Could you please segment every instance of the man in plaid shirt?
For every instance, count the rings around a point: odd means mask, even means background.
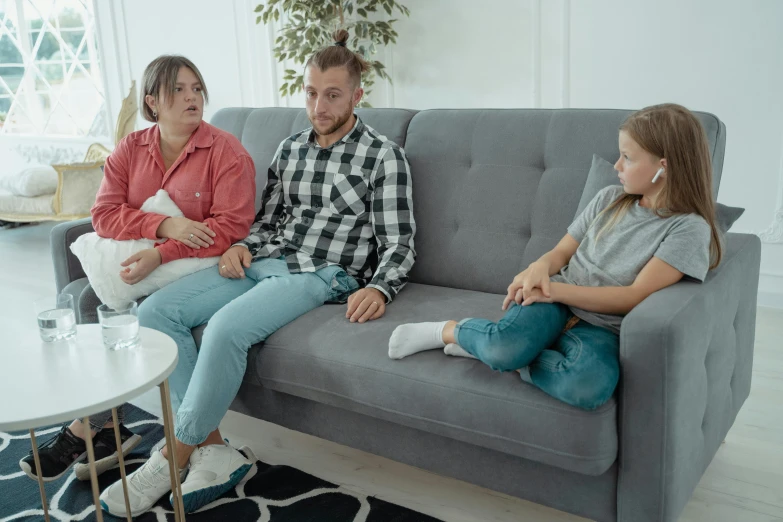
[[[353,112],[362,96],[361,74],[369,65],[346,47],[347,31],[337,31],[334,45],[317,52],[306,64],[304,86],[308,116],[313,127],[285,140],[279,147],[270,168],[263,205],[246,239],[226,250],[216,269],[207,269],[184,278],[152,294],[138,310],[141,325],[163,331],[177,342],[180,362],[169,378],[174,404],[180,403],[175,419],[176,463],[190,469],[182,486],[185,510],[191,512],[209,503],[236,485],[251,468],[251,462],[241,453],[225,444],[217,428],[240,387],[246,368],[248,347],[263,340],[287,323],[327,302],[347,302],[346,318],[360,323],[379,318],[407,281],[415,256],[412,198],[410,172],[403,150],[364,124]],[[152,507],[170,488],[169,466],[160,464],[170,456],[164,448],[129,477],[129,495],[134,517]],[[123,487],[118,481],[100,497],[115,506],[111,513],[124,515]],[[209,321],[198,350],[190,330]]]
[[[318,125],[288,138],[279,146],[268,173],[268,181],[262,207],[248,237],[239,243],[246,248],[228,252],[219,267],[226,277],[243,277],[242,262],[246,267],[250,259],[277,258],[283,256],[291,273],[315,272],[325,267],[338,265],[373,292],[361,291],[351,296],[348,316],[353,321],[363,322],[382,316],[387,302],[391,301],[404,285],[414,260],[413,240],[414,228],[409,167],[403,151],[394,143],[367,126],[353,113],[342,127],[353,125],[346,135],[340,136],[342,131],[319,135]],[[377,270],[371,265],[377,247],[379,261]],[[316,106],[309,101],[316,91],[307,90],[308,106]]]

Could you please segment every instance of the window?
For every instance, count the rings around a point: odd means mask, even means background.
[[[34,135],[82,137],[86,136],[105,137],[110,134],[105,107],[105,97],[96,40],[95,19],[91,0],[0,0],[0,135]]]

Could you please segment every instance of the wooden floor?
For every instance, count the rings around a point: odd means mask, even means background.
[[[522,521],[548,522],[586,520],[581,518],[362,452],[235,413],[230,411],[221,425],[224,434],[236,447],[247,443],[263,461],[290,465],[360,492],[394,502],[448,521],[460,522],[495,521],[501,522]],[[682,522],[762,522],[783,521],[783,310],[759,308],[758,315],[752,391],[724,443],[705,474],[681,517]],[[26,321],[35,327],[30,301],[54,292],[54,279],[48,241],[51,224],[0,231],[0,320],[5,321]],[[139,398],[135,403],[153,412],[159,409],[157,391]]]

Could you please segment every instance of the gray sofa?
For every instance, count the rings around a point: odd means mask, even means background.
[[[723,263],[701,284],[682,282],[650,296],[625,318],[621,334],[621,381],[616,397],[596,411],[581,411],[553,399],[520,380],[516,373],[496,374],[481,363],[432,351],[394,362],[387,357],[387,342],[394,327],[405,322],[470,317],[500,318],[502,295],[513,276],[558,242],[575,216],[594,152],[612,162],[617,158],[617,131],[628,110],[432,110],[368,109],[358,111],[364,121],[405,148],[412,168],[418,257],[410,282],[380,320],[363,325],[347,323],[342,306],[326,305],[296,320],[251,350],[245,380],[232,409],[258,418],[599,521],[647,522],[676,520],[732,424],[750,389],[760,249],[757,236],[728,233]],[[266,170],[280,140],[309,126],[303,110],[237,108],[220,110],[211,122],[239,137],[256,162],[258,187],[264,187]],[[81,295],[81,322],[94,321],[94,295],[68,245],[80,234],[92,230],[88,219],[56,226],[51,234],[57,289]],[[725,126],[714,116],[701,113],[711,146],[717,188],[721,173],[725,144]],[[202,326],[193,333],[200,340]]]

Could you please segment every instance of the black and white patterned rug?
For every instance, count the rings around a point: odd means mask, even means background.
[[[210,521],[329,522],[439,522],[437,519],[373,497],[360,494],[287,466],[275,466],[256,461],[250,472],[234,490],[195,513],[187,515],[187,520],[195,522]],[[28,522],[44,520],[37,481],[30,480],[19,468],[18,461],[31,450],[29,432],[0,433],[0,522],[21,521]],[[96,521],[90,482],[78,481],[72,471],[56,481],[45,483],[51,521]],[[126,459],[126,468],[130,473],[146,460],[152,447],[163,438],[163,426],[157,418],[130,405],[126,409],[126,426],[143,436],[142,441]],[[166,494],[151,511],[135,519],[146,522],[167,522],[175,519]],[[120,478],[119,469],[115,468],[98,477],[101,491]],[[39,444],[54,435],[60,429],[60,425],[36,430],[36,436]],[[105,520],[119,520],[105,514]]]

